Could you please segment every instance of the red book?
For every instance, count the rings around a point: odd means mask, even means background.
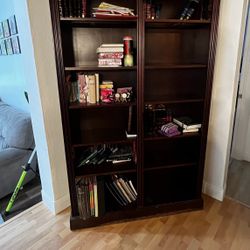
[[[86,0],[82,0],[82,18],[85,18],[86,16]]]

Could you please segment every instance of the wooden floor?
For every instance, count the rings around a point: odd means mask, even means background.
[[[201,211],[181,214],[133,221],[71,232],[69,228],[69,209],[54,217],[41,203],[30,209],[17,217],[0,226],[0,250],[11,249],[47,249],[84,249],[88,250],[95,249],[151,249],[149,250],[165,249],[169,250],[176,249],[209,249],[214,250],[218,249],[225,250],[233,249],[237,250],[246,249],[250,249],[250,209],[227,199],[222,203],[214,200],[205,196],[205,209]]]

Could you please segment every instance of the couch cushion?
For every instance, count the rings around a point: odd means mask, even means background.
[[[31,122],[30,115],[11,106],[1,101],[0,102],[0,139],[2,136],[2,142],[0,142],[0,151],[2,146],[4,148],[8,147],[12,147],[24,149],[34,148],[34,142]]]

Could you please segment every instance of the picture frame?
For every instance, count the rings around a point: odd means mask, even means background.
[[[5,40],[6,47],[7,53],[7,55],[13,55],[13,50],[11,38],[9,38]]]
[[[14,14],[13,16],[12,16],[8,19],[10,32],[11,35],[16,35],[18,32],[16,18]]]
[[[11,39],[13,51],[14,54],[21,54],[21,51],[19,37],[17,36],[13,37]]]
[[[2,22],[3,29],[4,37],[4,38],[8,38],[10,35],[10,31],[8,19]]]
[[[4,38],[4,34],[2,22],[0,22],[0,39],[3,39]]]
[[[2,55],[7,55],[6,45],[5,44],[5,40],[2,40],[0,43],[0,44]]]

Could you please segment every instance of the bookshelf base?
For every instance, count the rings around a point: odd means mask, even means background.
[[[118,211],[107,213],[102,217],[96,218],[91,218],[85,221],[79,218],[79,216],[71,216],[70,221],[70,226],[71,230],[75,230],[85,228],[94,227],[106,224],[109,224],[113,222],[122,222],[137,218],[143,218],[149,216],[158,216],[175,214],[185,212],[193,211],[203,209],[203,199],[201,198],[187,201],[171,203],[162,205],[157,205],[140,208],[131,209]]]

